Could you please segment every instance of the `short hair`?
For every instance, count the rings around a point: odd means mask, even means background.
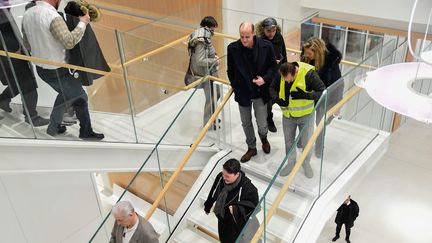
[[[239,27],[239,30],[243,27],[251,26],[251,30],[253,34],[255,30],[253,29],[255,28],[253,23],[251,22],[242,22]]]
[[[230,159],[223,164],[223,169],[230,174],[235,174],[241,171],[241,168],[240,163],[237,159],[231,158],[233,159]]]
[[[213,16],[208,16],[204,17],[201,21],[200,25],[201,27],[205,27],[212,28],[212,27],[217,28],[218,26],[218,24],[216,20]]]
[[[287,76],[289,74],[294,77],[295,76],[296,66],[292,63],[287,63],[289,62],[281,64],[280,68],[279,69],[280,72],[283,77]]]
[[[132,205],[129,201],[119,201],[113,206],[112,211],[111,209],[113,215],[119,215],[126,216],[135,212],[134,208]]]

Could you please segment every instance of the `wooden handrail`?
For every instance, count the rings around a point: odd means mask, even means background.
[[[309,140],[291,172],[279,192],[271,207],[268,211],[266,215],[265,221],[266,222],[261,223],[251,242],[253,243],[257,243],[264,229],[264,224],[268,225],[273,215],[276,211],[281,201],[285,194],[288,190],[290,185],[298,171],[302,165],[307,156],[311,151],[313,145],[316,141],[324,126],[324,119],[323,117]],[[326,116],[328,120],[332,115],[338,110],[362,90],[359,86],[355,86],[349,90],[346,96],[333,107],[327,111]]]
[[[148,57],[160,52],[173,46],[187,39],[189,35],[187,35],[182,37],[181,37],[163,46],[151,51],[134,58],[124,63],[126,64],[123,65],[128,66],[141,60],[144,58]]]
[[[69,64],[52,61],[47,59],[30,56],[9,52],[6,55],[6,51],[0,50],[0,56],[10,57],[16,59],[45,64],[60,67],[91,73],[106,76],[110,75],[123,80],[124,76],[121,74],[112,72],[108,72],[90,68]],[[151,85],[161,87],[171,88],[173,89],[185,91],[193,88],[198,85],[202,82],[207,82],[205,81],[212,80],[224,84],[228,85],[230,84],[227,80],[216,77],[209,75],[202,78],[186,86],[178,86],[145,79],[139,77],[133,76],[128,75],[128,79],[134,81],[142,82]]]
[[[231,96],[233,92],[233,88],[230,88],[223,98],[221,102],[217,107],[215,111],[200,132],[198,136],[193,143],[179,164],[175,171],[171,176],[167,183],[166,183],[149,210],[146,212],[145,219],[149,219],[152,215],[162,200],[172,184],[175,182],[179,174],[182,170],[189,159],[198,146],[199,143],[201,142],[209,128],[212,126],[222,109],[228,101]]]

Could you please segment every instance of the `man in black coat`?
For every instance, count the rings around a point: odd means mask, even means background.
[[[23,100],[23,113],[25,117],[25,122],[30,123],[29,115],[34,126],[43,126],[48,124],[49,120],[39,116],[36,110],[38,95],[36,90],[38,86],[31,66],[28,62],[20,59],[10,58],[10,63],[8,58],[4,56],[0,56],[0,80],[2,84],[7,86],[0,95],[0,109],[1,109],[7,112],[12,112],[10,105],[11,99],[21,93]],[[5,45],[0,40],[0,50],[6,50],[9,52],[17,52],[21,54],[25,54],[24,48],[22,45],[22,38],[18,28],[9,9],[0,9],[0,29]]]
[[[204,209],[207,215],[209,214],[214,203],[215,205],[214,210],[213,210],[218,219],[218,228],[219,240],[223,243],[230,243],[235,242],[258,203],[258,192],[256,187],[252,184],[250,179],[246,177],[245,173],[241,169],[239,161],[235,159],[230,159],[224,163],[222,172],[218,174],[210,191],[207,199],[204,204]],[[250,236],[243,236],[242,239],[244,239]]]
[[[249,22],[245,22],[240,25],[240,39],[229,44],[227,49],[227,73],[235,95],[235,100],[239,105],[240,115],[248,149],[246,153],[241,158],[240,162],[246,162],[257,154],[256,141],[251,112],[253,106],[258,128],[258,133],[262,143],[262,148],[265,153],[270,153],[270,145],[267,139],[268,128],[267,119],[267,103],[270,99],[269,90],[269,86],[277,71],[277,66],[273,48],[271,43],[255,36],[254,31],[254,25]]]
[[[345,239],[347,243],[351,243],[350,242],[349,238],[351,229],[354,225],[354,221],[355,221],[359,214],[359,209],[358,205],[355,201],[351,199],[351,195],[350,197],[349,195],[342,205],[338,208],[337,213],[335,220],[336,225],[337,224],[335,237],[332,240],[333,242],[339,239],[342,225],[343,223],[345,226],[346,235]]]

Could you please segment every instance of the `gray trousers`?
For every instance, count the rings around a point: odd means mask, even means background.
[[[327,109],[325,106],[325,101],[323,100],[316,109],[316,125],[318,125],[320,121],[324,116],[324,112],[325,113],[337,104],[343,97],[344,88],[344,84],[343,80],[338,82],[333,85],[328,90],[327,105]],[[324,134],[325,133],[321,132],[317,139],[315,146],[315,153],[317,154],[321,154],[323,150],[324,142]],[[333,119],[333,116],[331,116],[325,125],[329,125]]]
[[[287,117],[283,116],[282,120],[285,143],[285,148],[286,154],[288,154],[295,141],[296,135],[296,130],[298,126],[300,132],[306,126],[305,130],[299,140],[300,148],[304,149],[313,132],[314,128],[314,113],[310,113],[312,114],[297,118],[291,117]],[[288,165],[294,166],[297,157],[296,150],[296,146],[294,146],[293,150],[288,160],[287,166]],[[304,161],[303,165],[309,164],[311,157],[311,153],[309,153]]]
[[[217,105],[217,100],[221,97],[220,90],[218,86],[218,85],[213,83],[213,81],[208,81],[203,83],[203,89],[205,96],[204,114],[203,119],[203,124],[205,125],[210,118],[212,114],[213,114],[215,110]]]
[[[246,143],[250,149],[256,148],[256,140],[255,133],[252,121],[252,106],[254,110],[256,121],[258,128],[258,133],[261,138],[266,137],[268,132],[267,119],[267,107],[261,98],[256,99],[252,99],[252,105],[250,106],[239,106],[240,116],[242,124],[243,129],[246,137]]]

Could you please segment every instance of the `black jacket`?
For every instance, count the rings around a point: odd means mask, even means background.
[[[276,24],[276,33],[272,40],[267,39],[265,35],[265,32],[262,21],[260,21],[255,25],[256,31],[257,36],[262,38],[271,42],[273,46],[275,54],[275,58],[280,61],[278,65],[279,66],[283,63],[287,62],[287,57],[286,48],[283,37],[281,33],[282,31],[280,26]]]
[[[318,101],[322,94],[325,89],[325,87],[323,83],[315,70],[311,70],[306,73],[305,79],[306,85],[306,91],[308,91],[311,93],[305,93],[306,97],[304,98],[307,99]],[[285,103],[279,99],[280,83],[281,76],[279,72],[270,86],[270,94],[273,102],[283,106],[288,106],[288,99],[293,82],[285,84],[285,95],[286,99]]]
[[[0,60],[0,80],[3,85],[7,85],[13,91],[17,90],[17,81],[22,92],[28,92],[37,89],[37,83],[31,65],[28,61],[20,60],[21,59],[9,58],[13,65],[13,69],[12,68],[7,57],[1,55]],[[0,42],[0,50],[5,50],[6,48],[8,52],[18,52],[22,54],[25,53],[22,44],[22,38],[19,32],[19,30],[12,16],[8,10],[4,9],[0,9],[0,30],[4,40],[6,47],[5,49],[1,41]],[[16,76],[17,80],[15,80],[12,70],[14,71]]]
[[[271,42],[273,46],[276,59],[280,61],[278,65],[279,67],[280,65],[281,64],[287,62],[287,55],[286,48],[283,37],[280,33],[276,33],[273,39],[272,40],[268,40],[268,39],[264,37],[262,38]]]
[[[225,214],[223,218],[218,217],[219,238],[222,243],[231,243],[236,240],[247,221],[250,215],[251,215],[258,203],[259,198],[257,188],[252,184],[250,179],[246,177],[245,173],[241,170],[241,180],[237,187],[230,191],[228,194],[225,207]],[[222,172],[217,175],[214,183],[204,204],[205,211],[209,212],[219,195],[225,184],[224,184]],[[233,207],[233,214],[232,216],[228,208],[231,204]]]
[[[111,70],[107,63],[105,59],[94,32],[92,29],[90,23],[86,27],[84,34],[80,42],[73,48],[67,52],[68,63],[71,64],[108,72]],[[78,72],[78,77],[83,85],[87,86],[92,85],[93,81],[103,76],[101,75],[79,71]],[[66,14],[66,23],[70,32],[76,27],[79,22],[79,18],[68,14]]]
[[[334,45],[328,42],[326,44],[326,49],[327,49],[324,63],[323,67],[319,70],[318,69],[318,73],[325,86],[328,87],[341,78],[341,72],[339,66],[340,63],[342,59],[342,54],[338,51]],[[304,50],[303,50],[301,55],[303,60],[303,54]],[[313,61],[308,64],[314,65]]]
[[[269,41],[256,37],[254,37],[254,46],[252,50],[253,56],[252,60],[248,60],[245,56],[246,49],[239,40],[231,43],[228,46],[228,57],[227,72],[230,82],[235,94],[235,100],[242,106],[251,106],[251,98],[262,98],[265,104],[270,100],[269,90],[268,92],[269,86],[273,79],[277,71],[277,66],[272,45]],[[261,76],[265,82],[262,86],[258,86],[251,81],[257,76]],[[258,97],[252,97],[254,93],[258,93]],[[252,65],[251,69],[246,67]]]
[[[353,227],[354,226],[354,222],[358,216],[359,214],[359,207],[357,203],[353,200],[351,199],[349,205],[343,204],[337,209],[337,214],[335,219],[335,223],[338,224],[344,224],[349,227]]]

